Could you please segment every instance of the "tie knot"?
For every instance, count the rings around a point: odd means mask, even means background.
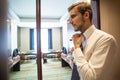
[[[82,51],[83,51],[84,48],[86,44],[86,40],[84,35],[82,33],[81,37],[82,35],[82,42],[80,46]]]

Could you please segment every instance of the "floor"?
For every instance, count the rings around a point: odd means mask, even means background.
[[[60,60],[53,58],[49,58],[48,60],[47,58],[47,63],[42,64],[42,68],[43,80],[70,80],[71,75],[71,71],[73,71],[68,67],[61,67],[61,63]],[[27,60],[22,64],[21,65],[21,70],[16,72],[10,72],[10,80],[37,80],[37,67],[36,60],[32,59],[34,60]]]

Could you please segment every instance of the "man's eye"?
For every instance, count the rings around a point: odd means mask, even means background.
[[[72,19],[76,17],[76,15],[72,15],[71,17]]]

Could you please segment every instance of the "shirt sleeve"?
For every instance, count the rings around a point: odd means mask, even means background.
[[[115,55],[113,53],[115,49],[115,45],[113,40],[111,39],[107,39],[103,41],[102,40],[99,42],[97,46],[96,45],[94,51],[93,51],[90,59],[89,60],[89,61],[86,60],[80,48],[75,49],[74,54],[74,60],[77,66],[78,71],[80,76],[83,80],[95,80],[100,76],[103,66],[107,65],[103,63],[108,60],[106,60],[106,56],[107,58],[109,53],[110,56],[109,57],[113,58],[111,57]]]

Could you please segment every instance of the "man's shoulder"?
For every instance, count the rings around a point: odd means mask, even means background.
[[[102,30],[98,30],[97,28],[96,33],[104,37],[114,38],[114,36]]]
[[[108,39],[106,40],[111,40],[116,41],[114,36],[104,31],[100,30],[96,30],[96,32],[99,36],[100,38],[105,40]]]

